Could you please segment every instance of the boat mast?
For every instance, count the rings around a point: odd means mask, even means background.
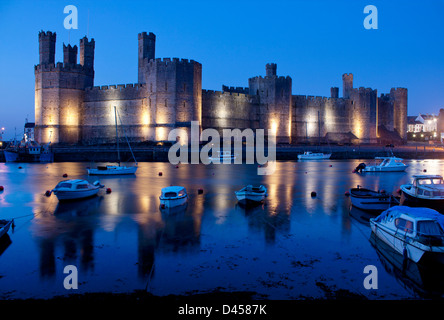
[[[117,122],[117,113],[116,106],[114,106],[115,116],[116,135],[117,147],[118,159],[118,163],[120,167],[120,158],[119,141],[118,133]]]
[[[318,110],[318,133],[319,147],[319,149],[321,144],[320,133],[320,113]]]
[[[133,152],[127,136],[125,132],[125,131],[124,129],[124,134],[128,145],[131,153],[136,165],[138,164]],[[120,114],[117,114],[119,118],[120,124],[123,126],[122,120],[121,119]]]

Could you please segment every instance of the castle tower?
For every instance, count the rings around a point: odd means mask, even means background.
[[[87,76],[86,81],[84,87],[92,87],[94,84],[94,57],[95,43],[94,39],[89,40],[86,36],[80,40],[80,65],[83,66]]]
[[[169,131],[171,127],[180,128],[185,129],[188,133],[191,125],[191,121],[198,121],[201,125],[202,103],[202,65],[198,62],[192,60],[173,58],[156,58],[149,61],[143,71],[145,79],[144,87],[146,91],[148,108],[151,109],[153,122],[156,126],[155,140],[161,141],[167,140]]]
[[[343,98],[345,99],[349,99],[350,97],[351,90],[353,89],[353,74],[351,73],[349,74],[344,74],[342,75],[343,83]]]
[[[145,69],[146,65],[150,60],[155,59],[155,48],[156,36],[152,33],[147,34],[146,32],[138,33],[138,83],[145,83],[144,74]]]
[[[390,91],[390,100],[393,101],[393,120],[394,128],[405,142],[407,138],[407,100],[408,92],[406,88],[392,88]]]
[[[331,87],[330,92],[331,90],[331,98],[339,98],[339,88],[337,87]]]
[[[89,42],[86,36],[84,38],[80,39],[80,65],[81,65],[88,68],[94,68],[94,56],[95,42],[92,38]]]
[[[47,64],[54,64],[55,62],[55,51],[56,37],[56,33],[53,33],[49,31],[47,32],[42,31],[40,32],[39,33],[39,63],[40,65]]]
[[[291,77],[278,77],[276,74],[277,64],[271,63],[266,65],[266,77],[260,77],[249,78],[249,91],[251,95],[257,95],[261,106],[258,111],[260,122],[259,126],[264,129],[271,130],[276,134],[276,142],[289,143],[291,139],[291,121],[292,117],[291,113],[292,91],[292,81]]]
[[[73,65],[77,64],[77,57],[78,49],[77,45],[75,45],[72,47],[69,43],[67,47],[64,43],[63,45],[63,50],[64,64],[73,64]]]
[[[39,42],[40,64],[35,66],[35,118],[36,122],[35,131],[36,140],[42,143],[77,143],[81,135],[81,108],[84,98],[84,91],[86,87],[92,87],[94,80],[94,40],[89,41],[86,37],[80,40],[80,64],[77,64],[77,46],[63,45],[63,63],[59,62],[54,64],[55,40],[55,33],[47,32],[39,32]]]
[[[266,77],[270,77],[278,75],[277,74],[277,64],[273,63],[270,63],[266,65]]]

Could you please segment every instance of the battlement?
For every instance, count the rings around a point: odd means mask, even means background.
[[[247,87],[236,87],[230,86],[230,87],[223,85],[222,86],[222,91],[225,92],[231,92],[238,93],[249,94],[249,88]]]
[[[149,60],[148,65],[151,66],[155,65],[160,66],[164,66],[178,64],[186,64],[195,65],[193,64],[201,65],[200,63],[194,60],[190,59],[168,58],[157,58]]]
[[[155,40],[156,38],[155,33],[154,35],[151,31],[148,35],[147,32],[142,32],[138,34],[138,39],[140,40],[146,38]]]
[[[395,88],[391,88],[390,93],[393,93],[391,92],[395,93],[395,92],[399,94],[403,94],[406,95],[408,91],[407,88],[401,87],[397,87]]]
[[[75,72],[79,73],[86,72],[87,68],[79,64],[73,64],[69,63],[65,64],[61,62],[57,62],[56,64],[43,64],[35,65],[34,67],[35,73],[42,72]]]
[[[119,90],[132,89],[139,90],[144,85],[137,83],[133,83],[135,84],[130,83],[132,84],[124,84],[112,85],[108,85],[89,87],[85,89],[85,90],[89,92],[95,92],[109,90]]]
[[[88,40],[88,39],[86,36],[80,39],[80,45],[94,45],[95,43],[95,41],[93,37],[91,40]]]
[[[304,100],[308,102],[317,104],[324,103],[328,101],[332,102],[333,101],[344,101],[347,99],[341,98],[328,97],[320,96],[300,95],[292,95],[292,98],[294,101],[299,100],[299,101]]]
[[[245,98],[250,96],[248,94],[236,92],[222,91],[209,90],[203,89],[202,91],[202,95],[207,95],[207,96],[211,95],[218,96],[232,96],[245,97]]]
[[[40,37],[38,38],[49,37],[54,37],[56,36],[56,32],[46,31],[48,32],[46,32],[42,30],[43,31],[40,31],[38,35]]]
[[[276,79],[279,81],[287,81],[291,80],[291,77],[289,76],[280,76],[273,78]],[[256,77],[249,78],[249,80],[253,80],[257,79],[262,80],[268,80],[268,78],[267,77],[259,76],[254,76]]]

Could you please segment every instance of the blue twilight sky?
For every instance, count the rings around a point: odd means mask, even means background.
[[[291,76],[293,80],[293,94],[330,96],[330,87],[337,86],[342,93],[342,73],[354,73],[354,87],[370,87],[378,90],[378,94],[389,92],[391,87],[407,87],[409,114],[436,113],[444,106],[444,18],[444,0],[425,1],[376,1],[372,0],[308,1],[260,1],[227,1],[173,1],[13,1],[1,0],[0,5],[0,125],[6,128],[5,138],[13,138],[15,126],[18,134],[22,134],[25,117],[34,122],[34,65],[38,63],[38,31],[49,30],[57,33],[56,61],[62,61],[62,43],[79,44],[79,39],[87,34],[96,41],[95,58],[95,85],[137,83],[137,34],[142,31],[153,32],[157,35],[156,56],[193,59],[203,64],[203,89],[221,90],[222,84],[233,86],[248,86],[248,77],[265,74],[265,63],[276,62],[278,75]],[[62,11],[67,4],[78,7],[79,29],[68,32],[63,26],[65,15]],[[378,10],[378,30],[366,30],[363,25],[365,5],[374,4]]]

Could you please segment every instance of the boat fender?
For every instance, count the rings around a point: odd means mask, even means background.
[[[51,190],[47,190],[45,193],[45,194],[47,197],[51,196],[52,192]]]
[[[350,194],[350,192],[349,191],[345,191],[344,195],[347,196],[351,195]]]
[[[63,177],[68,177],[68,175],[69,174],[65,173],[64,172]]]
[[[174,166],[177,168],[179,168],[179,165]]]
[[[4,186],[0,186],[0,191],[4,191]]]
[[[162,172],[159,172],[158,175],[161,176],[162,176]]]
[[[203,193],[203,189],[201,188],[198,189],[198,194],[202,194]]]
[[[108,194],[112,192],[111,188],[107,188],[106,190],[106,194],[107,192]]]
[[[399,194],[401,193],[401,189],[399,187],[397,190],[398,195]]]
[[[316,197],[317,193],[314,191],[311,192],[311,197]]]
[[[165,204],[161,204],[160,206],[163,210],[165,208]]]

